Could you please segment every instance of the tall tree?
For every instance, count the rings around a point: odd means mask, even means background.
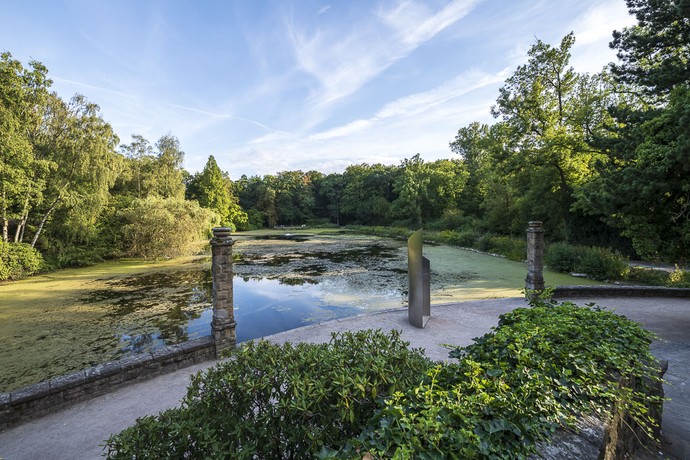
[[[511,153],[504,162],[507,171],[513,175],[520,195],[522,221],[519,227],[524,227],[529,219],[536,218],[543,220],[551,232],[567,240],[572,236],[573,228],[571,212],[575,200],[574,193],[590,176],[601,153],[586,143],[592,132],[602,128],[594,122],[601,122],[606,111],[598,101],[605,99],[606,81],[602,76],[593,77],[577,74],[569,64],[570,50],[575,40],[573,33],[564,37],[557,48],[538,40],[528,51],[529,60],[527,64],[520,66],[500,90],[497,102],[492,111],[510,131]]]
[[[617,123],[612,123],[609,135],[599,141],[600,145],[607,149],[608,161],[601,164],[598,178],[583,191],[583,206],[593,213],[601,215],[609,222],[621,228],[624,235],[630,238],[637,253],[644,258],[659,258],[673,261],[687,260],[690,255],[690,122],[690,2],[686,0],[628,0],[626,5],[639,22],[634,26],[615,32],[611,46],[618,51],[620,62],[611,66],[613,74],[619,84],[618,90],[628,97],[611,109]]]
[[[234,195],[233,190],[232,182],[226,173],[221,170],[212,154],[208,159],[204,169],[193,177],[188,187],[188,197],[198,200],[201,206],[212,210],[216,212],[220,218],[222,225],[231,225],[242,230],[247,225],[247,216],[240,206],[238,198]]]
[[[52,94],[46,118],[45,127],[37,138],[36,149],[40,156],[49,160],[53,164],[45,178],[44,200],[39,209],[40,217],[31,245],[35,246],[46,224],[57,209],[61,209],[65,212],[82,213],[80,220],[94,226],[96,218],[109,197],[109,189],[113,184],[118,173],[117,156],[114,150],[118,140],[110,125],[103,120],[98,105],[89,102],[81,95],[74,96],[69,103],[65,103]]]
[[[47,69],[37,61],[30,61],[30,69],[25,69],[20,62],[12,58],[11,53],[5,52],[0,55],[0,218],[2,222],[2,241],[9,241],[9,232],[10,218],[16,222],[14,241],[21,241],[31,204],[40,198],[44,185],[41,181],[40,173],[44,173],[48,164],[36,158],[33,143],[34,138],[40,129],[49,87],[52,81],[47,78]]]
[[[668,95],[678,84],[687,84],[690,77],[690,0],[626,0],[629,12],[636,17],[638,24],[613,33],[613,40],[610,45],[616,51],[620,62],[611,65],[612,71],[619,81],[635,88],[642,89],[650,96],[656,97]]]

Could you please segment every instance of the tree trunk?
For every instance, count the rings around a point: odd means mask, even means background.
[[[9,227],[8,221],[7,214],[6,193],[3,187],[2,194],[2,216],[3,226],[2,241],[7,243],[8,239],[8,225]]]
[[[59,196],[53,203],[43,217],[35,234],[30,247],[34,248],[39,237],[43,229],[45,224],[50,216],[57,206],[61,199]]]
[[[20,219],[19,219],[15,233],[14,242],[22,242],[24,233],[25,226],[28,219],[29,203],[29,195],[27,194]]]

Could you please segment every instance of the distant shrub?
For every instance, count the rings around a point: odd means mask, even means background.
[[[558,242],[547,246],[544,258],[546,266],[552,270],[560,272],[569,273],[574,272],[581,252],[580,248],[570,244],[562,242]]]
[[[475,242],[479,236],[474,230],[465,230],[461,231],[451,230],[445,230],[439,233],[440,242],[450,245],[455,246],[468,248],[474,246]]]
[[[43,259],[39,251],[33,248],[29,244],[23,243],[10,243],[0,241],[0,281],[9,280],[15,280],[35,273],[43,267]]]
[[[510,260],[517,261],[523,261],[526,259],[527,249],[526,239],[522,238],[518,238],[506,236],[490,236],[487,241],[488,251],[489,252],[503,255]]]
[[[480,251],[487,252],[491,251],[490,250],[491,243],[490,242],[492,235],[488,234],[485,234],[478,237],[475,242],[475,246],[474,247]]]
[[[669,280],[669,275],[667,271],[658,270],[642,267],[630,267],[625,277],[625,280],[630,282],[653,286],[663,286],[667,284]]]
[[[123,238],[123,251],[128,256],[148,259],[171,258],[194,253],[197,248],[199,241],[206,238],[210,227],[218,224],[218,217],[216,213],[200,206],[197,202],[171,198],[151,198],[133,200],[131,205],[122,212],[123,224],[122,228]]]
[[[669,274],[667,280],[665,284],[669,287],[681,287],[685,288],[690,287],[690,272],[682,270],[677,264],[675,270]]]
[[[605,248],[594,247],[584,248],[584,250],[576,265],[575,270],[586,274],[590,278],[598,280],[618,280],[624,278],[629,267],[628,259],[617,253]]]
[[[607,248],[576,246],[563,242],[551,244],[546,248],[545,263],[552,270],[568,273],[573,272],[585,273],[589,278],[599,280],[616,280],[623,279],[629,271],[629,262],[627,258]]]

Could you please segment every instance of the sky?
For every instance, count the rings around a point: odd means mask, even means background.
[[[527,58],[527,50],[538,39],[556,46],[572,30],[576,37],[571,62],[576,71],[595,73],[617,58],[609,46],[612,31],[635,23],[621,0],[125,0],[0,0],[0,47],[27,66],[31,59],[42,62],[48,69],[53,88],[65,101],[78,93],[100,106],[103,118],[112,125],[122,144],[130,144],[132,134],[142,135],[153,144],[164,134],[176,135],[185,154],[184,168],[193,173],[201,170],[211,154],[232,179],[289,170],[341,172],[349,165],[363,163],[395,164],[418,153],[427,161],[454,157],[448,146],[460,128],[474,121],[493,123],[490,111],[504,82]]]

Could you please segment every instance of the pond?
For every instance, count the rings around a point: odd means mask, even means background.
[[[6,391],[107,361],[200,337],[210,335],[211,309],[210,256],[201,256],[165,262],[117,261],[81,269],[64,270],[0,286],[0,391]],[[407,297],[406,248],[403,242],[361,235],[322,232],[293,234],[270,232],[257,232],[235,236],[235,260],[234,299],[238,342],[306,325],[370,311],[405,306]],[[444,303],[473,298],[519,296],[526,272],[526,265],[444,246],[425,246],[425,255],[432,260],[432,303]],[[580,284],[583,280],[547,273],[547,284]]]

